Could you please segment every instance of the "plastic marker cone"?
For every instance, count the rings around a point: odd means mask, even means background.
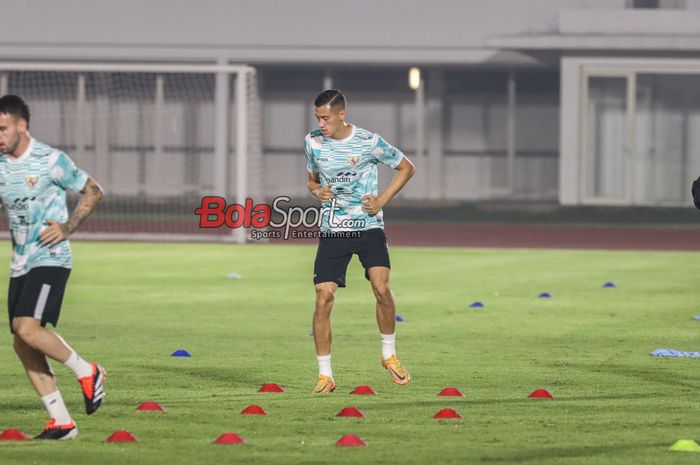
[[[180,350],[177,350],[171,354],[171,357],[191,357],[190,353],[187,351],[183,349],[178,349]]]
[[[403,317],[399,315],[396,315],[395,320],[395,321],[399,322],[403,322],[405,321]]]
[[[363,385],[356,387],[352,392],[351,390],[350,394],[363,395],[376,395],[376,393],[370,386],[364,385]]]
[[[473,302],[470,306],[470,308],[483,308],[486,306],[482,303],[484,302],[477,301],[475,302]]]
[[[259,390],[257,391],[260,392],[278,393],[285,392],[283,388],[277,384],[273,383],[269,383],[267,384],[263,384]]]
[[[227,432],[218,437],[214,443],[219,445],[242,444],[246,444],[243,438],[237,434],[232,432]]]
[[[0,441],[21,441],[30,439],[20,430],[18,429],[5,429],[0,435]]]
[[[464,417],[454,410],[450,408],[445,408],[436,413],[433,417],[433,418],[438,419],[460,419]]]
[[[696,315],[694,317],[695,320],[700,320],[700,314]]]
[[[140,411],[161,411],[161,412],[165,411],[163,407],[158,403],[157,402],[147,401],[138,406],[135,410]]]
[[[552,394],[551,394],[545,389],[538,389],[534,391],[527,397],[530,398],[553,398]]]
[[[615,288],[616,286],[617,285],[613,282],[607,282],[601,287],[606,288]]]
[[[454,387],[447,387],[442,390],[438,395],[439,396],[449,396],[464,397],[464,394],[458,389]]]
[[[550,298],[553,296],[549,293],[545,292],[538,294],[538,298]]]
[[[700,446],[694,440],[688,439],[682,439],[675,442],[669,449],[670,451],[691,452],[700,452]]]
[[[241,275],[237,273],[230,273],[226,275],[227,278],[232,279],[241,279]]]
[[[336,416],[339,417],[365,417],[365,415],[358,409],[354,407],[346,407],[341,410]]]
[[[336,446],[349,447],[364,446],[368,445],[359,437],[355,435],[344,435],[336,442]]]
[[[125,430],[118,430],[113,433],[107,438],[107,442],[137,442],[137,438],[129,432]]]
[[[247,407],[242,411],[241,410],[240,414],[253,415],[267,415],[268,413],[261,407],[257,405],[254,404]]]

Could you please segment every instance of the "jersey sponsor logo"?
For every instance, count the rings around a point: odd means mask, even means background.
[[[356,172],[347,171],[349,172],[339,172],[333,177],[328,178],[328,182],[332,184],[339,183],[348,183],[352,182],[352,178],[356,176]]]
[[[7,205],[8,210],[13,211],[23,212],[29,210],[29,203],[35,200],[37,197],[25,197],[23,198],[17,198],[12,202]]]
[[[355,167],[357,166],[360,160],[360,157],[358,156],[348,156],[347,161],[350,166]]]

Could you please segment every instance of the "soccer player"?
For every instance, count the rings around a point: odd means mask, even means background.
[[[309,191],[323,203],[324,209],[319,242],[314,265],[314,280],[316,295],[313,327],[319,370],[319,378],[313,393],[324,394],[332,392],[336,387],[331,368],[331,346],[332,338],[330,316],[337,288],[346,286],[346,270],[353,254],[357,254],[365,270],[365,277],[369,280],[376,299],[376,318],[380,332],[382,351],[381,364],[390,374],[394,382],[405,386],[411,379],[410,374],[397,358],[395,346],[395,327],[396,305],[389,285],[390,261],[385,234],[382,209],[404,186],[415,172],[415,167],[402,152],[388,143],[379,135],[345,122],[347,102],[340,90],[326,90],[316,97],[314,113],[320,127],[305,136],[305,149],[307,164]],[[397,170],[392,181],[384,192],[378,195],[378,162]]]
[[[10,327],[14,337],[14,348],[30,381],[38,393],[50,417],[46,427],[36,438],[60,440],[76,439],[78,431],[57,387],[53,372],[47,357],[60,362],[74,372],[82,389],[87,414],[91,415],[98,409],[104,396],[105,369],[95,364],[85,361],[57,334],[45,328],[46,324],[57,325],[65,288],[72,265],[71,249],[67,239],[93,210],[102,197],[102,191],[96,182],[76,166],[67,155],[32,138],[29,133],[30,112],[25,102],[16,95],[6,95],[0,98],[0,197],[8,216],[13,249],[8,297]],[[80,192],[82,196],[73,212],[68,216],[65,193],[68,189]]]

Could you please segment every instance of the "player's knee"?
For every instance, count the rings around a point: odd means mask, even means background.
[[[332,306],[334,299],[334,293],[327,289],[317,288],[316,291],[316,299],[317,307],[321,307],[324,308]]]
[[[37,326],[27,321],[15,319],[12,325],[15,336],[15,347],[21,343],[27,345],[31,347],[37,333]]]
[[[392,297],[390,288],[388,282],[373,282],[372,287],[374,294],[376,298],[379,303],[386,303],[390,302]]]

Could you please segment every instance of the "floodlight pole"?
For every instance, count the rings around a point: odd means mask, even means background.
[[[332,73],[330,70],[326,70],[323,80],[323,90],[333,89],[334,87],[334,82]]]
[[[507,122],[506,126],[507,152],[507,190],[512,197],[515,192],[515,178],[516,134],[516,83],[515,74],[512,70],[508,75],[507,88]]]
[[[428,172],[427,161],[425,155],[425,98],[424,81],[421,76],[419,85],[415,90],[416,124],[416,139],[415,143],[416,157],[417,161],[422,172],[420,175],[420,195],[423,199],[428,197]]]
[[[5,95],[9,92],[8,91],[9,73],[4,72],[0,72],[0,95]]]

